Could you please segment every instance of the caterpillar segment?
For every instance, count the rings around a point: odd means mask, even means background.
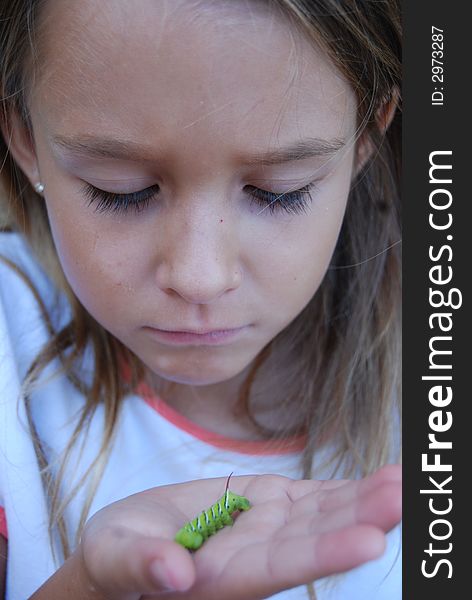
[[[197,550],[205,542],[207,538],[213,535],[219,530],[226,526],[231,526],[234,522],[232,514],[238,511],[247,511],[251,506],[249,500],[243,496],[237,495],[227,489],[222,497],[208,509],[203,511],[196,517],[184,525],[177,533],[174,539],[178,543],[190,550]]]

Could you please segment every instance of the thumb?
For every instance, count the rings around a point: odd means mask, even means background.
[[[150,577],[153,592],[158,591],[185,591],[189,589],[195,581],[196,575],[194,562],[189,552],[181,546],[172,541],[161,539],[157,540],[142,540],[144,553],[151,557],[143,562],[147,565],[147,571]],[[145,547],[149,544],[149,548]]]
[[[112,544],[106,544],[106,556],[104,550],[104,546],[100,545],[100,550],[83,547],[83,558],[91,578],[105,594],[109,594],[118,600],[135,600],[145,594],[155,594],[166,591],[186,591],[193,585],[196,576],[194,563],[189,552],[179,545],[168,539],[124,535],[115,537]]]

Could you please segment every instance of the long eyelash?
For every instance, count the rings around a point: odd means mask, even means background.
[[[146,209],[152,198],[159,192],[159,186],[155,185],[149,187],[143,190],[127,194],[119,194],[102,190],[86,182],[82,191],[88,202],[88,206],[95,204],[95,212],[102,213],[110,211],[116,213],[125,213],[131,209],[138,213]]]
[[[147,208],[151,200],[159,192],[159,186],[155,185],[139,191],[127,194],[119,194],[102,190],[86,182],[82,191],[88,202],[88,207],[95,203],[95,212],[102,213],[108,212],[123,213],[133,210],[138,214]],[[263,207],[259,214],[268,209],[270,213],[274,214],[282,210],[290,214],[306,214],[309,204],[312,200],[311,193],[315,188],[316,184],[312,183],[302,188],[281,194],[277,194],[251,186],[246,186],[246,190],[254,202]]]
[[[306,213],[309,205],[312,199],[311,194],[315,188],[315,184],[312,183],[304,187],[290,192],[286,192],[282,194],[277,194],[251,186],[245,186],[253,201],[264,207],[258,214],[268,209],[272,215],[282,210],[290,214],[299,214]]]

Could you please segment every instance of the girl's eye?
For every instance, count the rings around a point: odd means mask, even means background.
[[[271,192],[252,186],[246,186],[246,190],[251,197],[253,201],[262,207],[260,212],[268,210],[273,214],[280,211],[284,211],[290,214],[298,214],[305,213],[312,199],[311,193],[316,187],[314,182],[300,189],[278,194]]]
[[[124,213],[133,210],[138,213],[144,210],[149,204],[151,200],[159,191],[159,186],[156,184],[142,190],[125,194],[110,192],[102,190],[88,183],[86,183],[83,189],[83,194],[88,201],[88,206],[95,205],[95,211],[101,213],[107,212]]]
[[[160,189],[157,184],[136,192],[124,194],[104,191],[86,182],[82,192],[88,201],[88,206],[95,205],[95,211],[101,213],[107,212],[124,213],[133,210],[138,213],[146,209],[153,197],[159,193]],[[246,190],[253,202],[261,206],[261,213],[268,209],[271,214],[284,211],[290,214],[298,214],[305,213],[311,201],[311,193],[315,188],[315,182],[300,189],[278,194],[261,189],[254,186],[246,186]]]

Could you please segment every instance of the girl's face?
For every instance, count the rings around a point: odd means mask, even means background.
[[[259,3],[225,3],[180,1],[72,0],[48,3],[43,16],[39,55],[42,67],[30,104],[36,151],[29,163],[17,149],[18,160],[33,181],[45,184],[45,199],[56,246],[65,274],[78,298],[94,318],[135,353],[157,375],[176,382],[204,385],[226,381],[242,372],[270,340],[286,327],[310,301],[326,272],[342,222],[353,171],[356,102],[352,91],[321,52],[315,50],[285,19]],[[161,330],[197,332],[201,335],[166,334]],[[230,332],[202,335],[213,330]]]

